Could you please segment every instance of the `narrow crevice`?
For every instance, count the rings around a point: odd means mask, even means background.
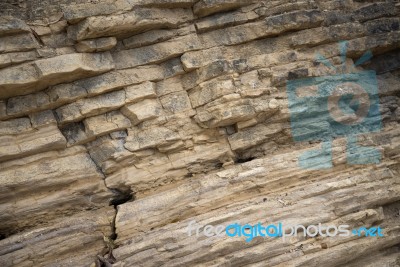
[[[253,160],[257,158],[255,157],[237,157],[235,160],[235,164],[248,162]]]
[[[134,195],[130,189],[123,190],[112,188],[107,188],[114,193],[114,197],[110,200],[109,205],[114,207],[114,214],[113,219],[111,225],[111,234],[106,239],[105,237],[106,248],[105,252],[97,255],[96,266],[101,267],[108,267],[117,262],[117,260],[113,254],[113,250],[118,247],[114,242],[118,237],[116,230],[116,220],[118,212],[118,205],[122,204],[135,199]]]
[[[112,229],[111,234],[109,238],[112,240],[116,240],[118,236],[116,232],[116,219],[118,211],[118,205],[121,205],[130,201],[136,200],[135,199],[134,195],[130,189],[124,190],[123,190],[112,188],[113,189],[108,189],[110,190],[114,193],[115,197],[113,197],[110,201],[109,205],[113,205],[115,212],[111,226]]]
[[[114,242],[118,236],[116,230],[116,221],[118,210],[118,205],[121,205],[127,202],[135,200],[135,197],[132,191],[129,187],[124,186],[120,188],[109,188],[106,183],[106,175],[101,168],[92,157],[88,150],[87,153],[88,156],[96,167],[99,173],[101,173],[103,177],[104,186],[112,192],[113,196],[109,201],[108,205],[114,207],[114,215],[112,221],[110,225],[111,229],[111,233],[108,237],[104,237],[105,244],[107,249],[105,253],[99,253],[96,260],[95,265],[99,267],[110,266],[117,261],[113,255],[113,251],[116,247]]]
[[[134,197],[130,188],[128,189],[124,189],[108,188],[113,192],[114,196],[113,199],[111,199],[109,204],[114,206],[115,207],[119,205],[123,204],[129,201],[134,200]]]
[[[114,215],[111,225],[111,233],[109,237],[111,240],[115,241],[117,239],[118,235],[116,231],[116,221],[118,210],[118,208],[115,204],[114,209]]]
[[[115,221],[117,213],[117,206],[133,200],[135,199],[134,195],[132,191],[129,187],[119,188],[108,188],[105,180],[107,175],[103,172],[102,167],[98,165],[89,152],[87,152],[88,155],[91,160],[95,165],[98,171],[102,174],[105,187],[112,192],[113,195],[108,204],[109,206],[113,206],[115,210],[115,212],[113,220],[111,227],[112,229],[112,233],[109,238],[113,240],[116,240],[117,236],[115,226]]]
[[[234,125],[230,125],[225,127],[225,132],[226,130],[227,135],[232,135],[238,132],[237,124],[232,124]]]
[[[59,126],[60,131],[66,139],[68,143],[73,144],[77,144],[80,140],[80,135],[82,135],[82,133],[85,133],[85,127],[82,121],[78,122],[74,122]]]
[[[2,240],[6,238],[7,237],[6,234],[0,233],[0,240]]]

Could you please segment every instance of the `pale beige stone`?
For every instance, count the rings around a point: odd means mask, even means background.
[[[115,13],[131,10],[131,6],[127,0],[102,0],[102,2],[92,3],[86,3],[70,5],[63,5],[62,8],[64,17],[72,24],[75,24],[85,18],[94,16],[105,15],[109,15]]]
[[[4,122],[0,122],[0,132],[4,133],[0,135],[1,143],[3,144],[0,148],[0,162],[12,159],[26,156],[52,150],[62,149],[66,147],[66,140],[57,127],[55,119],[52,112],[43,112],[39,114],[33,114],[30,119],[17,119]],[[27,123],[32,124],[30,127]],[[3,128],[8,127],[8,130]]]
[[[226,266],[393,267],[399,265],[399,226],[400,96],[399,10],[394,2],[338,0],[332,1],[106,0],[71,1],[54,5],[53,0],[43,0],[30,4],[20,0],[1,5],[6,13],[19,18],[2,16],[0,23],[0,266],[198,266]],[[322,147],[319,139],[296,143],[293,139],[286,81],[348,73],[361,73],[367,70],[377,73],[381,127],[380,132],[357,134],[358,145],[375,148],[382,154],[379,164],[351,165],[346,136],[332,139],[332,159],[309,153],[315,168],[331,162],[333,168],[309,170],[301,167],[305,154]],[[242,237],[211,237],[188,235],[188,224],[195,219],[195,225],[240,223],[331,224],[347,224],[351,227],[383,227],[384,237],[303,237],[301,233],[286,240],[257,237],[249,243]],[[353,65],[369,49],[375,57],[357,67]],[[342,40],[348,40],[347,53],[344,63],[338,43]],[[315,59],[318,52],[335,67],[328,67]],[[299,98],[316,92],[318,86],[313,84]],[[361,157],[371,156],[367,150]]]
[[[235,123],[241,121],[245,121],[250,119],[256,116],[257,111],[249,100],[243,99],[245,100],[238,100],[226,103],[220,103],[222,104],[212,102],[210,106],[201,107],[197,109],[197,115],[194,117],[196,121],[202,125],[203,127],[210,128],[221,126],[227,126]],[[240,98],[237,94],[235,98]],[[221,101],[225,101],[222,98]]]
[[[35,49],[40,47],[38,42],[34,39],[33,35],[29,33],[24,33],[22,34],[6,36],[0,36],[0,53],[14,52],[19,51],[27,51]]]
[[[58,21],[49,25],[49,27],[53,35],[54,34],[59,33],[65,31],[68,26],[68,22],[65,20],[61,20],[59,21]]]
[[[86,40],[78,42],[75,46],[78,52],[83,52],[81,53],[90,52],[100,52],[110,50],[117,44],[117,41],[115,37],[103,37],[105,38],[100,38],[96,39]]]
[[[26,32],[30,32],[28,25],[22,20],[9,16],[2,16],[0,19],[0,36],[5,35],[12,35],[17,33]]]
[[[232,80],[228,77],[225,79],[215,79],[202,83],[197,87],[192,90],[190,90],[189,95],[191,102],[194,108],[204,105],[225,95],[235,93],[236,89],[234,84]]]
[[[209,17],[204,18],[196,22],[196,28],[200,31],[198,32],[203,32],[213,30],[234,24],[239,24],[244,23],[250,20],[253,20],[259,17],[259,14],[258,14],[252,10],[245,13],[242,9],[237,11],[234,11],[230,13],[219,14]]]
[[[78,121],[86,117],[94,115],[103,113],[117,109],[124,105],[125,101],[125,90],[120,90],[90,98],[81,99],[76,102],[66,105],[61,107],[56,110],[60,123],[64,124],[66,123]]]
[[[37,93],[24,96],[20,96],[9,98],[7,102],[7,114],[12,116],[13,115],[20,115],[27,111],[33,112],[38,111],[41,107],[45,107],[49,105],[50,102],[49,97],[46,93],[42,92]]]
[[[197,0],[128,0],[131,5],[136,6],[152,6],[166,8],[190,8],[193,4],[197,2]]]
[[[120,51],[113,53],[113,58],[115,62],[117,69],[129,68],[146,64],[157,63],[175,57],[188,51],[200,49],[201,48],[201,44],[196,34],[190,34],[190,35],[179,37],[163,42],[130,50],[126,50]]]
[[[156,100],[150,99],[146,99],[136,103],[125,106],[120,111],[132,121],[133,125],[136,125],[146,120],[150,120],[156,118],[162,114],[162,109],[163,111],[161,104]]]
[[[108,113],[88,118],[83,121],[87,135],[88,137],[104,135],[112,132],[129,128],[131,124],[130,120],[123,115],[117,111],[113,111]]]
[[[172,113],[176,113],[188,111],[192,109],[192,108],[188,95],[186,91],[181,91],[179,92],[171,93],[164,96],[160,98],[163,108]]]
[[[223,1],[213,0],[212,0],[201,0],[195,4],[193,9],[195,14],[200,17],[206,16],[211,14],[230,10],[238,8],[242,6],[248,5],[255,1],[230,0]]]
[[[212,237],[208,240],[203,236],[196,236],[195,229],[190,237],[187,228],[190,220],[197,220],[193,226],[209,224],[226,224],[240,220],[242,224],[262,222],[266,224],[281,221],[288,223],[295,222],[307,225],[322,221],[328,224],[346,223],[355,228],[361,220],[363,225],[371,226],[379,222],[391,212],[387,208],[375,208],[375,203],[381,198],[375,194],[377,190],[383,192],[388,184],[394,185],[395,177],[385,170],[377,170],[372,168],[356,169],[350,167],[353,171],[353,178],[349,181],[346,173],[339,175],[332,173],[323,178],[317,173],[310,175],[321,182],[319,187],[310,188],[308,181],[302,181],[300,177],[308,177],[310,173],[295,173],[297,153],[290,152],[279,155],[254,161],[214,173],[197,180],[189,180],[177,187],[168,189],[128,204],[121,205],[117,217],[117,227],[120,236],[126,236],[130,233],[143,238],[135,239],[140,241],[135,243],[121,239],[120,247],[115,251],[123,264],[146,264],[155,259],[152,255],[157,254],[157,258],[168,262],[174,267],[200,259],[207,264],[216,261],[222,264],[228,263],[224,257],[219,257],[220,253],[229,254],[240,262],[245,256],[246,262],[257,263],[285,266],[296,266],[301,263],[310,265],[316,260],[321,264],[335,264],[331,257],[324,258],[318,257],[333,250],[336,255],[349,255],[347,244],[363,245],[373,251],[385,244],[390,247],[399,242],[395,220],[386,225],[387,231],[395,234],[379,242],[357,237],[341,238],[321,237],[317,239],[291,238],[289,243],[274,239],[254,239],[254,245],[243,250],[244,237]],[[390,203],[395,197],[399,187],[395,186],[382,203]],[[224,196],[232,195],[237,205],[228,205],[221,196],[222,192]],[[240,196],[240,191],[258,188],[257,193]],[[297,250],[289,250],[293,243],[302,247],[302,254],[297,254]],[[369,196],[368,200],[363,198],[362,203],[349,202],[365,194]],[[181,245],[168,250],[171,240],[179,240]],[[363,251],[352,252],[351,260],[363,255]],[[271,258],[265,254],[266,250],[276,252]],[[324,208],[319,210],[321,198],[324,200]],[[265,219],[265,213],[259,210],[269,211],[269,216]],[[146,233],[141,233],[145,224],[147,228]],[[212,208],[208,215],[202,211]],[[297,184],[295,188],[287,188],[291,184]],[[282,258],[282,251],[290,251],[285,253],[286,257]],[[209,243],[215,246],[210,252]],[[141,223],[137,216],[148,223]],[[343,192],[342,197],[336,197],[338,193]],[[250,250],[255,254],[246,256]],[[329,248],[325,251],[323,243]],[[157,219],[152,219],[152,212]],[[275,173],[284,172],[280,176]],[[160,223],[159,218],[165,221]],[[155,239],[148,237],[154,235]],[[244,216],[247,221],[242,221]],[[254,205],[248,205],[249,201]]]
[[[170,30],[154,30],[143,33],[135,35],[129,38],[123,40],[124,47],[128,49],[140,47],[143,46],[149,45],[163,41],[167,40],[174,36],[174,32]]]
[[[94,211],[88,211],[75,214],[73,217],[62,217],[50,225],[31,230],[24,231],[16,234],[5,240],[0,242],[0,263],[4,266],[20,265],[21,266],[30,266],[25,264],[40,265],[44,266],[56,263],[60,266],[76,265],[89,266],[95,261],[97,253],[103,249],[104,245],[104,236],[111,236],[110,225],[110,221],[112,221],[114,212],[112,207],[105,207]],[[85,240],[85,244],[82,246],[82,236]],[[62,238],[56,233],[63,232]]]
[[[182,91],[184,90],[181,81],[181,77],[179,76],[175,77],[169,78],[161,81],[156,84],[156,92],[158,96],[162,96],[173,92],[177,92]]]
[[[31,30],[35,32],[37,35],[42,36],[51,34],[52,32],[50,28],[50,27],[42,25],[33,25],[29,27],[31,28]]]
[[[95,165],[88,155],[83,147],[75,147],[60,151],[53,151],[1,163],[0,179],[3,186],[1,190],[2,199],[10,199],[13,201],[7,202],[2,201],[0,206],[2,222],[1,231],[3,232],[7,231],[11,234],[17,230],[40,226],[44,216],[49,220],[60,218],[64,213],[80,211],[84,207],[103,207],[107,206],[107,201],[111,194],[105,187],[103,182],[101,173],[98,172]],[[53,188],[49,193],[48,189],[49,187]],[[7,188],[13,188],[12,192]],[[47,190],[48,194],[43,195]],[[34,187],[34,191],[29,190]]]
[[[119,15],[100,16],[90,17],[68,28],[68,35],[75,40],[81,40],[105,36],[121,36],[132,35],[136,33],[140,33],[146,30],[152,29],[165,28],[165,27],[172,28],[192,19],[193,16],[189,9],[164,10],[155,8],[151,9],[143,8],[135,8],[133,11]]]
[[[38,57],[37,56],[36,52],[32,51],[30,51],[28,52],[8,53],[0,55],[0,68],[2,68],[6,67],[10,65],[21,63],[34,60]]]
[[[130,103],[134,103],[142,100],[146,98],[155,98],[156,96],[155,87],[155,83],[151,82],[146,82],[141,84],[137,85],[128,86],[125,90],[126,94],[126,102]]]
[[[35,61],[35,62],[0,70],[0,76],[1,80],[0,85],[0,98],[4,98],[12,96],[20,95],[42,90],[48,86],[56,84],[75,80],[81,78],[92,76],[108,71],[114,68],[114,65],[110,54],[104,53],[102,54],[71,54],[59,56],[49,59],[43,59]],[[16,73],[20,74],[17,76],[14,74]]]
[[[9,98],[7,102],[7,114],[12,117],[26,115],[30,113],[58,107],[78,100],[84,97],[94,96],[116,90],[127,86],[126,93],[128,97],[126,102],[136,102],[147,97],[156,97],[154,90],[154,85],[150,82],[143,83],[143,85],[132,86],[132,90],[128,85],[135,84],[148,80],[159,80],[163,77],[165,73],[162,67],[158,66],[145,66],[137,68],[117,71],[113,71],[94,77],[82,79],[72,83],[68,83],[52,86],[48,89],[44,91],[23,96]],[[1,118],[7,117],[5,113]]]
[[[232,150],[236,151],[237,150],[242,150],[259,144],[266,141],[268,138],[273,139],[278,132],[282,131],[282,126],[278,124],[267,125],[259,124],[253,127],[244,129],[241,131],[230,136],[228,139],[231,146]]]
[[[159,146],[163,146],[172,142],[179,140],[180,138],[179,134],[164,127],[159,127],[157,128],[148,129],[144,130],[140,130],[134,129],[129,132],[126,144],[125,143],[125,148],[131,151],[135,151],[150,148]]]

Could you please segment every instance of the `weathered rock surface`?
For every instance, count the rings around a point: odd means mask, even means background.
[[[33,154],[56,149],[62,149],[66,147],[66,142],[65,138],[61,133],[57,126],[57,123],[52,112],[50,111],[34,114],[29,118],[21,118],[0,122],[0,142],[3,144],[0,149],[0,162]]]
[[[146,196],[134,202],[119,206],[116,222],[118,235],[129,237],[119,239],[121,243],[115,254],[124,259],[118,266],[141,265],[154,266],[167,261],[171,266],[181,266],[200,259],[204,265],[247,264],[294,266],[314,266],[314,262],[326,266],[336,266],[337,262],[345,263],[364,255],[364,250],[356,250],[349,254],[347,244],[354,246],[363,246],[371,253],[378,253],[380,247],[390,247],[399,242],[398,225],[390,211],[390,204],[399,200],[398,162],[388,159],[378,169],[346,167],[342,165],[344,148],[340,146],[336,148],[341,152],[335,160],[339,163],[332,170],[312,173],[297,171],[298,152],[289,152],[231,167],[205,175],[201,175],[196,179],[184,181],[177,187]],[[213,237],[209,241],[206,237],[187,236],[187,226],[190,220],[196,220],[200,225],[239,221],[252,224],[285,221],[307,225],[317,222],[332,223],[343,221],[353,224],[357,223],[360,217],[365,217],[364,224],[371,225],[384,221],[388,236],[386,241],[371,242],[366,238],[350,238],[346,239],[334,238],[319,238],[315,240],[301,238],[294,238],[289,241],[273,240],[266,242],[261,238],[254,242],[243,245],[239,238]],[[323,244],[327,244],[329,250],[336,254],[340,260],[320,256],[325,254]],[[318,187],[310,188],[309,179],[317,183]],[[398,139],[399,130],[389,132]],[[137,236],[132,243],[131,235]],[[230,257],[219,257],[221,253]],[[347,178],[350,171],[352,178]],[[395,263],[398,257],[393,257]],[[279,256],[285,253],[286,257]]]
[[[316,0],[312,1],[172,0],[93,0],[21,1],[0,2],[0,266],[225,266],[400,267],[400,107],[400,6],[396,1]],[[322,147],[319,139],[295,142],[296,133],[290,116],[304,110],[288,100],[288,81],[366,71],[376,75],[378,89],[370,96],[379,98],[380,127],[373,133],[356,133],[363,159],[381,153],[380,161],[364,165],[350,163],[357,158],[344,135],[332,139],[332,158],[313,152]],[[348,224],[351,228],[378,226],[383,229],[384,237],[325,237],[321,235],[306,238],[301,233],[286,240],[257,237],[249,243],[242,237],[188,235],[188,224],[194,219],[199,226],[235,223],[265,224],[282,222],[286,224]],[[322,131],[326,114],[324,105],[318,105],[302,131],[304,135]],[[318,93],[316,85],[296,92],[299,98]],[[327,169],[302,169],[304,161],[316,160],[312,168],[333,165]]]
[[[1,163],[1,181],[2,185],[1,192],[1,218],[2,222],[1,229],[2,234],[7,236],[18,232],[23,229],[31,228],[44,222],[58,218],[64,214],[66,215],[87,209],[93,209],[108,206],[107,202],[112,195],[104,185],[102,174],[97,171],[96,166],[90,158],[84,147],[76,147],[61,151],[52,151]],[[35,190],[31,191],[32,186]]]
[[[0,35],[10,35],[18,33],[29,32],[30,32],[28,25],[22,20],[15,18],[7,16],[5,16],[0,19]]]
[[[40,47],[39,43],[35,40],[32,34],[28,33],[24,33],[20,34],[7,36],[0,36],[0,53],[17,52],[33,50]]]
[[[118,1],[110,0],[105,0],[99,3],[83,3],[71,5],[72,4],[67,4],[62,6],[63,15],[69,23],[74,24],[86,18],[94,16],[105,15],[109,15],[111,14],[130,10],[131,6],[127,0],[116,0]]]
[[[7,67],[7,66],[34,60],[37,58],[37,55],[35,51],[29,51],[27,52],[21,52],[11,53],[1,54],[0,57],[0,68],[2,68]]]
[[[178,25],[193,19],[193,14],[187,9],[168,10],[141,8],[135,8],[134,10],[120,15],[98,16],[90,17],[79,23],[68,28],[68,34],[72,39],[81,40],[103,36],[121,36],[143,32],[150,29],[169,28],[177,27]]]
[[[194,6],[194,14],[198,15],[199,17],[206,16],[211,14],[230,10],[235,9],[239,7],[248,5],[255,1],[230,0],[225,1],[211,0],[199,0]]]
[[[201,48],[200,43],[196,34],[176,38],[165,42],[159,43],[152,45],[129,50],[125,50],[116,52],[113,56],[117,69],[121,69],[134,67],[146,64],[157,63],[177,56],[182,54],[187,51],[196,50]]]
[[[16,234],[9,238],[0,241],[0,262],[2,266],[69,266],[74,262],[82,266],[89,266],[96,261],[96,254],[106,246],[104,242],[104,236],[111,235],[110,224],[113,219],[113,212],[112,208],[105,208],[96,210],[78,213],[73,216],[64,218],[55,222],[51,225],[26,231]],[[79,251],[79,255],[75,252]]]
[[[82,53],[87,52],[100,52],[112,49],[117,43],[117,41],[115,37],[106,37],[104,38],[100,38],[91,40],[87,40],[79,42],[76,46],[77,51]]]
[[[38,60],[34,62],[0,70],[0,77],[1,81],[0,88],[0,98],[7,98],[13,96],[26,94],[44,89],[49,86],[60,83],[73,81],[82,78],[95,75],[101,73],[106,72],[114,68],[114,66],[110,54],[80,54],[71,54],[54,57],[54,58]]]

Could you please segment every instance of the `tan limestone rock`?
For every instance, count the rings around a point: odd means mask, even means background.
[[[188,9],[177,9],[173,11],[168,10],[141,8],[135,8],[134,10],[124,14],[119,15],[97,16],[89,17],[82,21],[68,28],[68,34],[72,39],[77,40],[109,36],[127,36],[140,33],[146,30],[163,28],[167,27],[170,28],[174,28],[183,23],[190,20],[194,17]]]
[[[117,41],[115,37],[106,37],[102,38],[94,39],[81,41],[75,45],[78,52],[86,53],[87,52],[100,52],[109,50],[113,48],[117,43]]]
[[[1,80],[0,85],[0,98],[4,98],[13,96],[26,94],[41,90],[48,86],[60,83],[67,82],[94,75],[108,71],[114,68],[114,65],[110,54],[105,53],[101,54],[72,54],[64,55],[48,59],[42,59],[26,64],[1,70],[0,71],[0,76]],[[18,76],[14,75],[19,72]]]
[[[121,112],[126,116],[132,121],[133,125],[136,125],[143,121],[148,120],[150,120],[156,118],[162,114],[162,107],[160,103],[156,100],[150,99],[145,99],[145,100],[132,104],[126,106],[121,109]]]

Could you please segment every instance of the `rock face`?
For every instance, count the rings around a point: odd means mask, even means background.
[[[45,89],[46,88],[57,83],[69,82],[81,78],[94,75],[112,70],[114,66],[110,53],[100,54],[91,54],[75,53],[71,54],[62,55],[47,59],[41,59],[34,62],[7,68],[0,71],[0,75],[2,82],[0,89],[0,98],[6,98],[12,96],[25,94]]]
[[[57,1],[7,1],[0,6],[0,266],[305,266],[400,267],[400,6],[396,1],[317,0],[309,1],[176,0]],[[347,73],[373,73],[373,82],[359,82],[371,88],[369,104],[376,100],[376,108],[368,113],[379,126],[371,132],[366,131],[371,125],[352,126],[357,136],[333,136],[328,151],[322,138],[306,139],[326,130],[327,113],[333,110],[320,94],[308,101],[292,103],[290,89],[295,81],[316,81],[295,92],[299,98],[314,96],[329,81],[320,77],[341,77]],[[255,237],[250,243],[242,237],[216,236],[206,237],[202,232],[205,225],[227,225],[235,222],[253,225],[258,224],[347,225],[351,228],[376,227],[382,228],[383,237],[355,235],[330,237],[323,235],[305,237],[302,232],[288,239]],[[192,222],[201,229],[200,234],[188,234],[188,226]],[[348,103],[352,113],[367,101]],[[301,117],[305,103],[311,106],[312,114]],[[344,123],[352,118],[347,112],[339,117]],[[299,130],[294,123],[299,116],[304,119]],[[305,169],[305,162],[314,162]]]

